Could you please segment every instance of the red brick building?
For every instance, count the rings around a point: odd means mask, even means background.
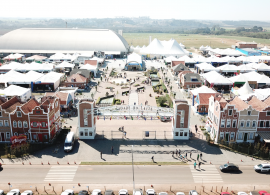
[[[65,83],[64,83],[66,87],[78,87],[80,89],[84,89],[89,81],[89,78],[87,78],[80,74],[76,73],[77,74],[74,74],[67,78],[67,82],[66,80]]]
[[[235,45],[239,48],[255,48],[256,50],[257,46],[257,43],[255,42],[239,42]]]

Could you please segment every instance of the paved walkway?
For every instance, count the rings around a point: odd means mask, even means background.
[[[138,93],[134,90],[133,89],[129,95],[129,105],[134,105],[135,102],[135,105],[138,105]]]

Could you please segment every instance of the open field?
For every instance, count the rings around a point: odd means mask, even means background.
[[[178,43],[182,43],[183,44],[188,48],[189,48],[193,47],[198,48],[202,45],[207,46],[205,45],[209,45],[213,48],[227,48],[232,46],[230,45],[235,45],[236,42],[241,41],[248,41],[246,42],[254,41],[261,44],[262,46],[266,45],[270,45],[270,40],[266,39],[261,39],[245,37],[231,36],[226,36],[222,35],[218,36],[214,35],[203,35],[193,34],[189,35],[183,34],[161,33],[124,33],[123,36],[127,41],[130,45],[136,46],[138,45],[142,47],[144,45],[148,46],[149,42],[149,36],[152,36],[152,41],[155,37],[156,38],[160,40],[170,40],[168,39],[174,38]]]

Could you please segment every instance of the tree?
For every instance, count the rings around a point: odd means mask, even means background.
[[[158,103],[159,103],[161,107],[165,107],[165,103],[167,102],[167,98],[164,96],[162,96],[158,98]]]

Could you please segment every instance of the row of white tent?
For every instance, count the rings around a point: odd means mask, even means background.
[[[267,64],[260,62],[262,63],[255,63],[243,64],[238,66],[230,64],[227,64],[217,67],[212,66],[211,64],[205,63],[196,64],[195,66],[199,68],[199,69],[205,71],[203,72],[210,71],[227,72],[242,72],[259,71],[270,71],[270,66],[266,65]]]
[[[263,74],[259,74],[259,73],[253,71],[253,72],[239,74],[239,75],[228,78],[225,77],[215,71],[210,71],[210,72],[202,74],[200,75],[211,84],[218,85],[233,85],[233,83],[238,82],[242,82],[255,81],[258,83],[263,83],[267,85],[270,85],[270,78]]]

